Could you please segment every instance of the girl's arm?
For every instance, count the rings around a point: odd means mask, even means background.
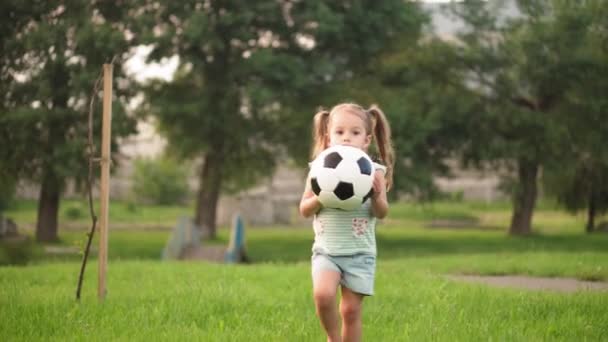
[[[376,170],[374,174],[373,189],[373,194],[371,198],[372,202],[372,206],[371,209],[374,217],[381,219],[387,216],[389,206],[388,204],[386,188],[386,182],[384,172],[381,170]]]
[[[314,193],[313,194],[310,184],[310,182],[307,178],[305,190],[303,194],[301,200],[299,207],[300,214],[304,217],[309,217],[318,212],[322,208],[321,204],[318,200]]]

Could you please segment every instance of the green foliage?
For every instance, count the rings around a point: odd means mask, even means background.
[[[16,184],[14,179],[11,175],[5,174],[0,171],[0,218],[4,211],[8,208],[13,198],[15,191]],[[2,166],[0,163],[0,169]]]
[[[586,209],[589,211],[589,220],[594,220],[596,216],[608,212],[608,165],[603,165],[593,164],[593,161],[572,161],[573,165],[566,168],[561,168],[557,167],[550,169],[545,173],[544,182],[551,195],[555,196],[560,204],[573,214]],[[594,230],[594,222],[588,222],[588,231]]]
[[[353,101],[367,106],[374,103],[378,104],[388,116],[392,131],[397,160],[394,177],[394,190],[388,194],[394,198],[404,195],[425,201],[436,200],[442,196],[433,181],[435,176],[449,176],[451,167],[446,161],[453,159],[466,148],[466,140],[471,136],[470,123],[465,114],[476,110],[480,102],[468,94],[463,94],[464,88],[455,81],[462,76],[455,67],[457,63],[456,52],[451,44],[423,36],[422,28],[429,24],[428,14],[424,12],[414,3],[408,3],[408,29],[398,32],[375,57],[367,66],[358,69],[351,77],[345,77],[332,82],[331,87],[318,97],[328,107],[337,102],[346,101]]]
[[[547,45],[548,37],[544,33],[552,21],[536,21],[537,18],[524,16],[510,22],[503,28],[498,26],[497,12],[491,12],[486,7],[471,3],[453,8],[471,29],[457,37],[466,44],[455,47],[454,66],[458,78],[460,92],[478,104],[475,112],[465,107],[463,112],[454,113],[464,120],[467,115],[470,123],[471,141],[464,152],[466,157],[474,162],[504,160],[530,160],[536,162],[542,162],[556,153],[557,145],[553,131],[560,128],[548,113],[556,106],[556,102],[562,95],[564,85],[569,79],[564,78],[558,83],[551,79],[555,73],[549,69],[550,57],[540,54],[542,45],[547,50],[564,48],[558,44],[567,44],[556,37],[552,38],[554,46]],[[549,51],[551,55],[560,53],[557,51]],[[550,60],[557,65],[562,61]]]
[[[2,73],[7,73],[10,90],[5,93],[0,119],[7,134],[2,135],[3,142],[13,147],[7,157],[13,171],[20,171],[19,176],[39,180],[45,172],[51,172],[61,180],[67,177],[78,177],[84,174],[87,166],[83,161],[88,130],[87,116],[90,97],[103,63],[109,62],[113,56],[120,58],[126,55],[127,44],[123,35],[119,31],[120,23],[104,20],[90,20],[97,8],[72,0],[60,6],[27,4],[22,2],[7,5],[7,12],[17,11],[11,19],[23,23],[23,27],[15,27],[14,34],[3,36],[6,46],[10,46],[14,59],[9,68],[2,68]],[[115,100],[113,105],[113,142],[116,149],[116,138],[134,132],[133,118],[127,118],[124,112],[125,95],[129,93],[127,81],[122,74],[120,61],[114,68],[114,79],[124,83],[114,87]],[[100,136],[101,106],[98,100],[94,117],[95,138]],[[16,74],[24,74],[19,80]]]
[[[30,238],[17,238],[17,239],[5,240],[0,240],[0,266],[13,265],[24,266],[36,259],[41,259],[41,254],[38,248]]]
[[[0,158],[6,165],[10,176],[39,183],[46,195],[40,198],[41,215],[47,218],[36,227],[50,233],[43,236],[50,236],[56,225],[58,203],[50,203],[57,201],[68,178],[82,183],[88,172],[88,167],[85,157],[89,126],[87,120],[91,96],[98,97],[99,93],[92,91],[104,63],[109,63],[115,56],[112,122],[112,140],[113,150],[117,151],[117,138],[135,132],[134,119],[125,114],[125,105],[133,90],[122,72],[122,62],[129,54],[129,43],[124,32],[123,16],[127,15],[128,7],[121,5],[70,0],[61,3],[11,0],[2,2],[1,12],[6,15],[1,25],[0,78],[2,98],[0,102],[0,146],[11,146],[0,151]],[[99,141],[101,121],[101,101],[95,101],[92,126],[94,141]]]
[[[189,187],[187,182],[189,174],[187,165],[181,164],[170,158],[163,157],[155,159],[139,159],[134,162],[134,172],[132,178],[132,194],[139,203],[143,203],[163,205],[168,205],[184,203],[189,194]]]
[[[79,203],[75,203],[68,205],[63,211],[63,215],[66,219],[71,220],[76,220],[84,218],[87,213],[84,207]]]
[[[130,213],[137,213],[139,209],[137,204],[136,203],[132,201],[128,201],[125,205],[126,211]]]
[[[143,115],[152,115],[158,118],[162,132],[167,136],[171,149],[181,157],[202,158],[201,178],[200,199],[207,199],[197,206],[196,224],[208,228],[212,237],[215,225],[213,221],[219,190],[233,192],[250,186],[273,173],[277,160],[284,160],[296,150],[299,160],[309,147],[310,124],[316,107],[325,103],[319,98],[334,81],[348,79],[384,48],[386,43],[405,30],[418,28],[410,19],[410,3],[398,0],[376,2],[358,1],[341,2],[322,0],[287,3],[270,0],[252,2],[238,1],[225,4],[211,2],[203,6],[197,0],[182,1],[178,7],[171,1],[141,0],[142,10],[131,19],[132,30],[141,42],[153,46],[149,59],[155,61],[177,54],[180,58],[180,66],[172,82],[151,82],[145,86],[146,100],[140,111]]]
[[[601,15],[608,13],[608,7],[605,3],[590,1],[585,11],[577,6],[573,6],[572,13],[565,10],[559,14],[562,19],[561,25],[565,31],[580,25],[591,26],[584,34],[573,35],[567,39],[581,41],[582,48],[568,52],[577,57],[576,71],[582,79],[567,90],[559,115],[566,125],[560,158],[547,165],[545,183],[548,189],[566,209],[572,212],[588,209],[587,231],[593,231],[595,217],[608,211],[608,152],[604,147],[608,129],[604,123],[608,117],[608,101],[604,94],[608,86],[608,52],[605,48],[608,38],[606,32],[608,25]]]
[[[605,49],[600,47],[606,42],[605,21],[601,14],[607,11],[606,3],[595,1],[574,2],[542,0],[515,2],[518,16],[504,18],[505,3],[496,2],[465,1],[448,5],[448,13],[463,21],[464,29],[451,40],[429,39],[420,43],[416,53],[391,54],[386,57],[389,62],[396,60],[383,76],[384,84],[402,89],[402,108],[408,106],[413,111],[400,120],[392,120],[402,138],[397,142],[398,150],[404,146],[407,152],[402,155],[411,172],[409,189],[423,184],[432,191],[430,175],[449,171],[441,160],[458,157],[464,165],[488,167],[516,176],[515,182],[509,186],[514,197],[516,212],[534,208],[538,168],[580,169],[579,161],[594,155],[595,164],[603,164],[607,155],[598,149],[607,133],[602,122],[606,120],[606,99],[601,93],[607,89],[608,67]],[[514,215],[514,225],[525,225],[527,218],[517,222]],[[408,179],[402,176],[396,180],[408,185]],[[427,176],[415,169],[427,170]]]

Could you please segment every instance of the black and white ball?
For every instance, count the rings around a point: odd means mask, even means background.
[[[374,165],[372,161],[366,153],[360,149],[350,146],[336,145],[325,150],[318,155],[312,163],[309,176],[311,188],[314,193],[324,207],[351,210],[357,208],[371,196],[374,172]]]

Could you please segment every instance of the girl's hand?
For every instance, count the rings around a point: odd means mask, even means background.
[[[388,211],[388,203],[386,189],[386,181],[384,172],[381,170],[377,170],[374,174],[374,178],[372,187],[373,189],[373,194],[371,198],[372,204],[372,214],[376,217],[382,219],[387,215]]]
[[[376,198],[384,192],[385,194],[386,192],[386,181],[384,176],[384,172],[377,169],[374,173],[374,177],[372,186],[373,190],[373,194],[372,197]]]
[[[317,213],[322,207],[322,206],[317,197],[313,192],[311,188],[310,181],[311,180],[307,179],[305,189],[300,202],[299,209],[301,215],[306,218],[311,216]]]

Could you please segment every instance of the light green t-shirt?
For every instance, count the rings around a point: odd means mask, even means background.
[[[322,208],[314,217],[313,222],[313,226],[315,237],[312,250],[314,252],[331,255],[343,255],[366,254],[377,255],[375,234],[376,220],[371,211],[371,199],[367,199],[359,208],[351,211],[329,208]],[[386,167],[380,164],[374,163],[375,169],[386,172]]]
[[[371,215],[371,199],[369,199],[357,209],[351,211],[329,208],[322,208],[314,217],[313,226],[315,237],[312,249],[313,252],[331,255],[342,255],[365,254],[376,255],[376,245],[375,234],[376,218]]]

